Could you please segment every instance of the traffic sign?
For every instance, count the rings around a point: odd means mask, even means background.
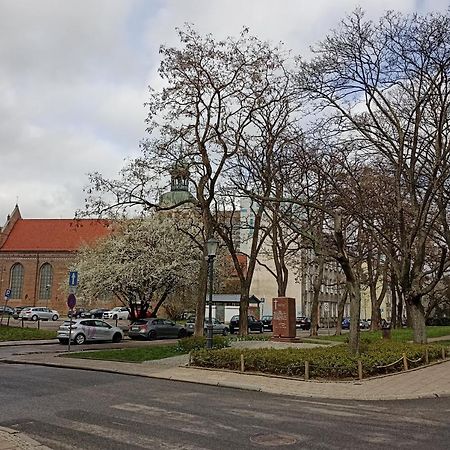
[[[76,271],[71,271],[69,274],[69,286],[77,286],[78,284],[78,272]]]
[[[11,288],[10,290],[9,288],[5,290],[5,295],[4,293],[5,299],[9,299],[11,296]]]
[[[67,302],[67,306],[68,304],[69,309],[73,309],[75,307],[76,303],[76,298],[74,294],[69,294],[68,297]]]

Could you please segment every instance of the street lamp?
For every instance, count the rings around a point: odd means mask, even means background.
[[[212,307],[213,299],[212,301],[213,291],[213,268],[214,260],[219,242],[215,238],[211,238],[206,242],[208,257],[209,288],[208,315],[207,333],[206,346],[207,349],[212,349],[213,345],[213,334],[212,311]]]

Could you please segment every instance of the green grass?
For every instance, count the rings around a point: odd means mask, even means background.
[[[398,342],[407,342],[413,340],[413,330],[410,328],[403,328],[399,329],[391,329],[391,340]],[[450,335],[450,326],[431,326],[427,328],[427,337],[431,338]],[[372,342],[382,339],[382,331],[362,331],[361,336],[365,341]],[[326,340],[331,341],[346,342],[348,338],[348,332],[339,336],[322,336],[314,337],[314,339]]]
[[[88,359],[106,360],[124,362],[139,362],[162,359],[183,354],[179,350],[177,345],[160,345],[156,346],[154,345],[149,347],[131,348],[117,349],[94,351],[87,351],[68,354],[63,355],[66,357]]]
[[[48,330],[40,330],[33,328],[26,328],[7,326],[2,325],[0,328],[0,342],[11,341],[28,340],[51,339],[56,339],[56,331]]]

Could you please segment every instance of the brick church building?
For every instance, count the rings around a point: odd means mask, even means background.
[[[66,302],[68,293],[68,272],[76,257],[77,250],[84,245],[90,245],[98,239],[110,234],[109,222],[105,220],[87,219],[23,219],[17,204],[13,211],[7,218],[6,224],[0,230],[0,294],[2,298],[6,289],[11,289],[11,296],[8,306],[48,306],[64,313],[67,308]]]

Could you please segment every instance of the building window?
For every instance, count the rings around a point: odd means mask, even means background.
[[[22,299],[22,294],[24,275],[24,268],[22,264],[18,263],[12,266],[10,278],[11,282],[10,284],[11,288],[11,299]]]
[[[53,278],[53,274],[52,265],[46,263],[41,266],[39,276],[39,299],[47,300],[51,298],[51,291]]]

